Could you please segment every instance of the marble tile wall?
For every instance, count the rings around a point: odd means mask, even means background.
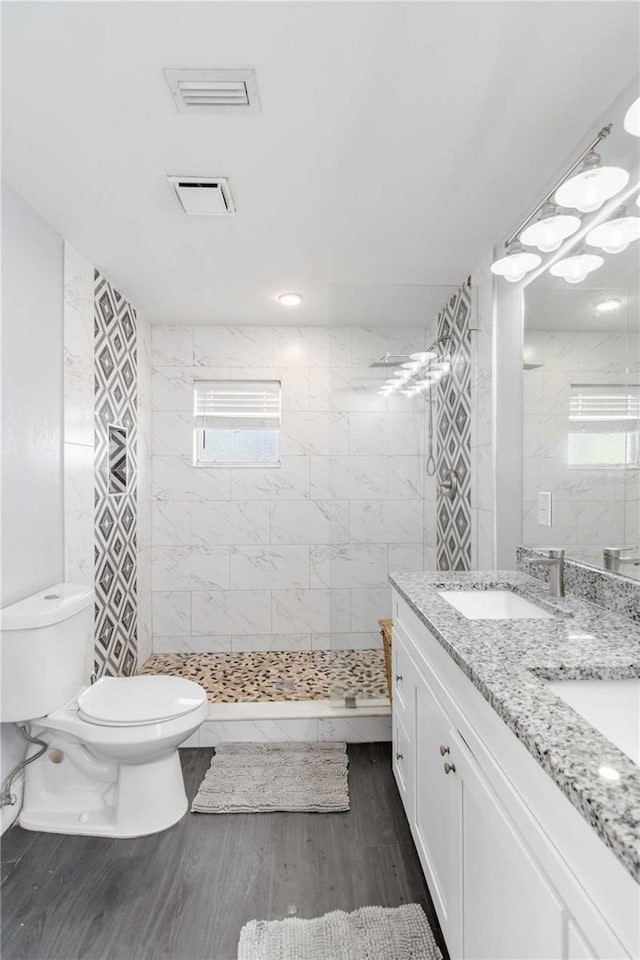
[[[471,492],[472,552],[471,563],[472,569],[489,570],[496,568],[495,517],[495,486],[493,452],[493,363],[494,277],[489,268],[494,256],[489,252],[472,273],[473,329],[470,340],[471,348],[472,391],[470,448],[471,456]]]
[[[65,580],[88,582],[97,587],[97,623],[100,633],[107,623],[109,637],[101,641],[92,622],[87,649],[86,677],[96,668],[112,673],[133,671],[138,635],[138,657],[142,663],[151,651],[151,335],[149,326],[113,289],[70,244],[64,243],[64,538]],[[124,585],[119,569],[125,554],[115,550],[118,524],[105,524],[105,507],[111,510],[117,499],[107,496],[99,471],[104,469],[105,442],[103,408],[110,412],[106,419],[123,420],[138,426],[137,439],[134,430],[129,442],[137,453],[137,476],[133,456],[133,490],[128,500],[138,524],[119,532],[130,546],[137,570]],[[102,313],[97,317],[96,282],[101,296],[107,289],[115,316],[106,324]],[[128,339],[121,323],[128,308],[133,324]],[[125,361],[131,362],[128,373],[122,378]],[[132,615],[126,602],[128,596],[135,610]],[[97,367],[100,353],[106,366]],[[96,436],[101,443],[96,451]]]
[[[445,479],[448,473],[454,472],[456,480],[456,494],[450,499],[438,482],[436,496],[436,567],[441,570],[467,570],[471,568],[472,550],[471,488],[472,484],[471,457],[472,377],[471,348],[471,334],[473,302],[473,291],[470,277],[450,299],[438,317],[438,337],[448,337],[441,347],[450,361],[450,373],[438,382],[436,419],[437,427],[436,464],[435,481]]]
[[[134,309],[99,271],[95,269],[95,310],[94,314],[95,440],[94,474],[95,482],[95,670],[98,676],[133,675],[137,666],[137,627],[138,611],[137,588],[138,558],[137,531],[137,456],[138,402],[137,316]],[[116,425],[126,430],[126,491],[114,495],[109,488],[109,425]]]
[[[139,311],[137,317],[137,507],[137,666],[141,665],[151,653],[152,645],[151,541],[152,499],[152,451],[151,447],[152,425],[151,348],[151,327]]]
[[[94,577],[94,267],[80,255],[69,242],[64,242],[64,302],[63,306],[64,338],[64,430],[63,441],[64,535],[64,577],[66,582],[77,581],[93,584]],[[89,627],[85,672],[87,679],[93,670],[93,621]]]
[[[562,544],[571,556],[589,562],[602,563],[602,544],[637,546],[640,541],[640,501],[637,469],[570,468],[567,461],[568,414],[571,383],[637,383],[638,336],[629,336],[623,331],[535,331],[526,332],[525,355],[528,362],[541,365],[523,372],[523,522],[522,541],[530,547]],[[540,490],[552,491],[553,497],[553,527],[539,526],[537,522],[537,495]]]
[[[390,614],[389,569],[416,570],[433,565],[433,546],[423,542],[424,504],[424,400],[397,397],[388,400],[376,393],[387,374],[368,365],[386,352],[408,354],[425,348],[436,335],[425,328],[152,327],[153,432],[152,577],[153,649],[160,652],[376,647],[380,644],[378,620]],[[192,463],[192,380],[236,377],[282,380],[281,468],[195,468]]]

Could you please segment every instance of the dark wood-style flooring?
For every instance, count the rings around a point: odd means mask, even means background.
[[[293,814],[186,815],[175,827],[153,836],[125,841],[29,832],[13,826],[2,838],[2,960],[235,960],[240,928],[251,918],[315,917],[334,909],[352,910],[365,905],[395,906],[416,901],[424,907],[444,954],[445,950],[391,770],[389,744],[364,744],[349,746],[351,810],[347,813]],[[187,795],[192,799],[213,755],[210,749],[182,750]]]

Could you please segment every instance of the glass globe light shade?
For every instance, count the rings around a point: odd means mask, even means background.
[[[549,269],[551,275],[564,278],[569,283],[578,283],[583,281],[589,273],[599,268],[604,263],[604,259],[598,255],[588,254],[580,254],[574,256],[562,259],[553,264]]]
[[[552,207],[545,213],[544,209],[541,218],[529,226],[520,234],[519,239],[524,245],[533,246],[544,252],[550,252],[559,248],[563,241],[573,234],[580,228],[581,222],[577,216],[552,212],[556,209]]]
[[[585,158],[579,172],[564,182],[556,191],[554,197],[555,203],[563,207],[575,208],[583,212],[592,212],[600,208],[604,202],[614,196],[626,186],[630,178],[629,172],[620,167],[608,166],[601,166],[599,155],[593,151]]]
[[[597,226],[587,234],[586,241],[588,245],[600,248],[610,254],[620,253],[627,248],[631,242],[640,239],[640,216],[622,216],[608,221]]]
[[[640,97],[638,97],[631,105],[627,111],[624,118],[623,124],[626,131],[634,136],[640,137]]]
[[[495,261],[490,268],[491,272],[513,283],[518,282],[523,279],[526,274],[541,264],[541,257],[537,254],[525,252],[521,244],[515,241],[510,246],[505,256]]]

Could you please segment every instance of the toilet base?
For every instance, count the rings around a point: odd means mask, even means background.
[[[86,750],[74,758],[73,744],[60,742],[54,745],[64,752],[63,761],[56,762],[58,754],[50,749],[44,757],[25,768],[24,805],[17,822],[25,829],[45,832],[118,838],[130,838],[152,834],[170,827],[181,819],[187,810],[188,804],[178,752],[176,748],[159,758],[140,764],[106,764],[102,761],[95,761],[95,770],[91,770],[92,758]]]

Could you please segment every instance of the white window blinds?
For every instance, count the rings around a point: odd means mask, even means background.
[[[640,421],[640,389],[637,385],[591,384],[571,384],[569,419],[573,421],[591,422],[598,421]]]
[[[201,465],[210,464],[225,465],[279,465],[279,434],[281,415],[281,381],[221,380],[217,381],[195,381],[194,386],[194,405],[195,463]]]
[[[280,381],[230,381],[196,382],[194,386],[194,413],[196,420],[196,426],[203,428],[233,429],[258,430],[279,428],[281,412]]]

